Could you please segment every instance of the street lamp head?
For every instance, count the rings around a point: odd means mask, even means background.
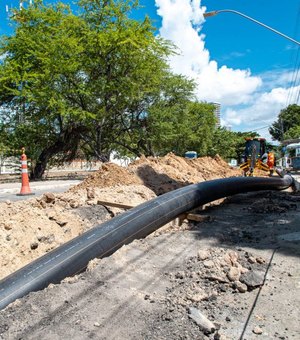
[[[218,11],[213,11],[209,12],[203,13],[203,17],[205,18],[217,15],[218,13]]]

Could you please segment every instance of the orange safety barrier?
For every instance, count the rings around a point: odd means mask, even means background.
[[[20,158],[21,164],[22,182],[21,190],[19,194],[17,194],[18,196],[33,195],[35,194],[33,193],[32,193],[29,185],[29,181],[27,163],[27,157],[25,153],[25,148],[22,148],[22,154]]]

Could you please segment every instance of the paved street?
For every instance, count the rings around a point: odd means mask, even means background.
[[[40,196],[46,192],[58,193],[66,191],[68,188],[81,182],[80,180],[52,180],[48,181],[42,181],[30,182],[30,189],[36,195],[28,196],[17,196],[21,189],[21,183],[6,183],[0,184],[0,202],[2,201],[11,200],[9,201],[25,200],[34,197]]]

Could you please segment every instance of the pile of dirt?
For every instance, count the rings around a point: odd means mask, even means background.
[[[108,187],[112,187],[118,185],[123,185],[140,184],[142,183],[137,176],[126,169],[113,163],[107,163],[102,165],[100,169],[91,175],[87,178],[81,183],[71,190],[74,192],[85,188]]]
[[[138,160],[132,163],[126,168],[121,167],[111,163],[105,164],[95,173],[86,179],[80,184],[71,190],[73,193],[84,188],[111,187],[120,185],[139,184],[143,184],[152,190],[158,195],[191,184],[213,179],[237,176],[241,175],[240,170],[230,167],[221,157],[217,156],[213,158],[209,157],[204,157],[193,159],[188,159],[177,156],[172,153],[162,157],[142,157]]]
[[[158,195],[191,184],[213,179],[237,176],[241,175],[240,171],[231,167],[223,160],[218,155],[214,158],[208,157],[203,157],[194,159],[190,159],[179,157],[170,152],[168,155],[160,158],[142,158],[130,164],[129,169],[135,172],[136,175],[143,180],[144,184],[154,191]]]
[[[0,279],[69,240],[77,236],[91,226],[89,220],[73,213],[71,206],[73,201],[64,200],[61,196],[50,194],[45,194],[41,199],[32,199],[28,201],[21,201],[14,203],[9,201],[0,204],[1,215],[0,218],[0,242],[1,246],[0,255],[0,266],[1,268]],[[105,218],[106,212],[102,212]]]
[[[77,189],[73,194],[72,191],[61,194],[56,194],[48,193],[39,198],[36,198],[25,201],[0,203],[0,242],[1,246],[0,251],[0,280],[6,276],[62,244],[81,234],[92,227],[109,219],[123,210],[115,208],[108,209],[97,203],[100,200],[119,203],[128,203],[128,196],[132,205],[138,205],[156,196],[153,192],[144,186],[140,185],[133,185],[121,186],[117,187],[99,188]]]
[[[135,206],[166,192],[189,184],[215,178],[219,178],[239,175],[239,171],[233,169],[219,157],[212,158],[206,157],[191,160],[176,156],[172,153],[160,158],[147,158],[143,157],[126,168],[110,163],[102,165],[101,169],[91,175],[78,185],[73,187],[63,194],[46,194],[41,197],[14,203],[9,201],[0,204],[1,215],[0,220],[0,264],[1,268],[0,279],[4,277],[60,245],[79,235],[93,226],[103,222],[121,212],[121,209],[103,207],[97,202],[106,201]]]

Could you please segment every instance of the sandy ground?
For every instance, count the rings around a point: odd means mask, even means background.
[[[299,339],[300,328],[299,309],[300,302],[299,229],[300,216],[298,195],[288,192],[264,192],[233,196],[218,207],[210,206],[202,213],[210,216],[209,221],[200,223],[171,224],[144,239],[123,247],[113,255],[105,259],[92,261],[86,272],[73,278],[67,278],[61,285],[51,285],[43,291],[30,294],[12,304],[0,313],[0,339],[192,339]],[[241,175],[239,171],[232,169],[219,158],[190,160],[182,159],[171,154],[161,159],[142,159],[126,169],[110,164],[104,166],[81,184],[60,195],[47,194],[40,198],[18,203],[7,202],[0,205],[1,274],[3,278],[13,271],[95,225],[121,213],[122,209],[106,208],[97,204],[98,200],[136,205],[162,193],[188,184],[216,178]]]

